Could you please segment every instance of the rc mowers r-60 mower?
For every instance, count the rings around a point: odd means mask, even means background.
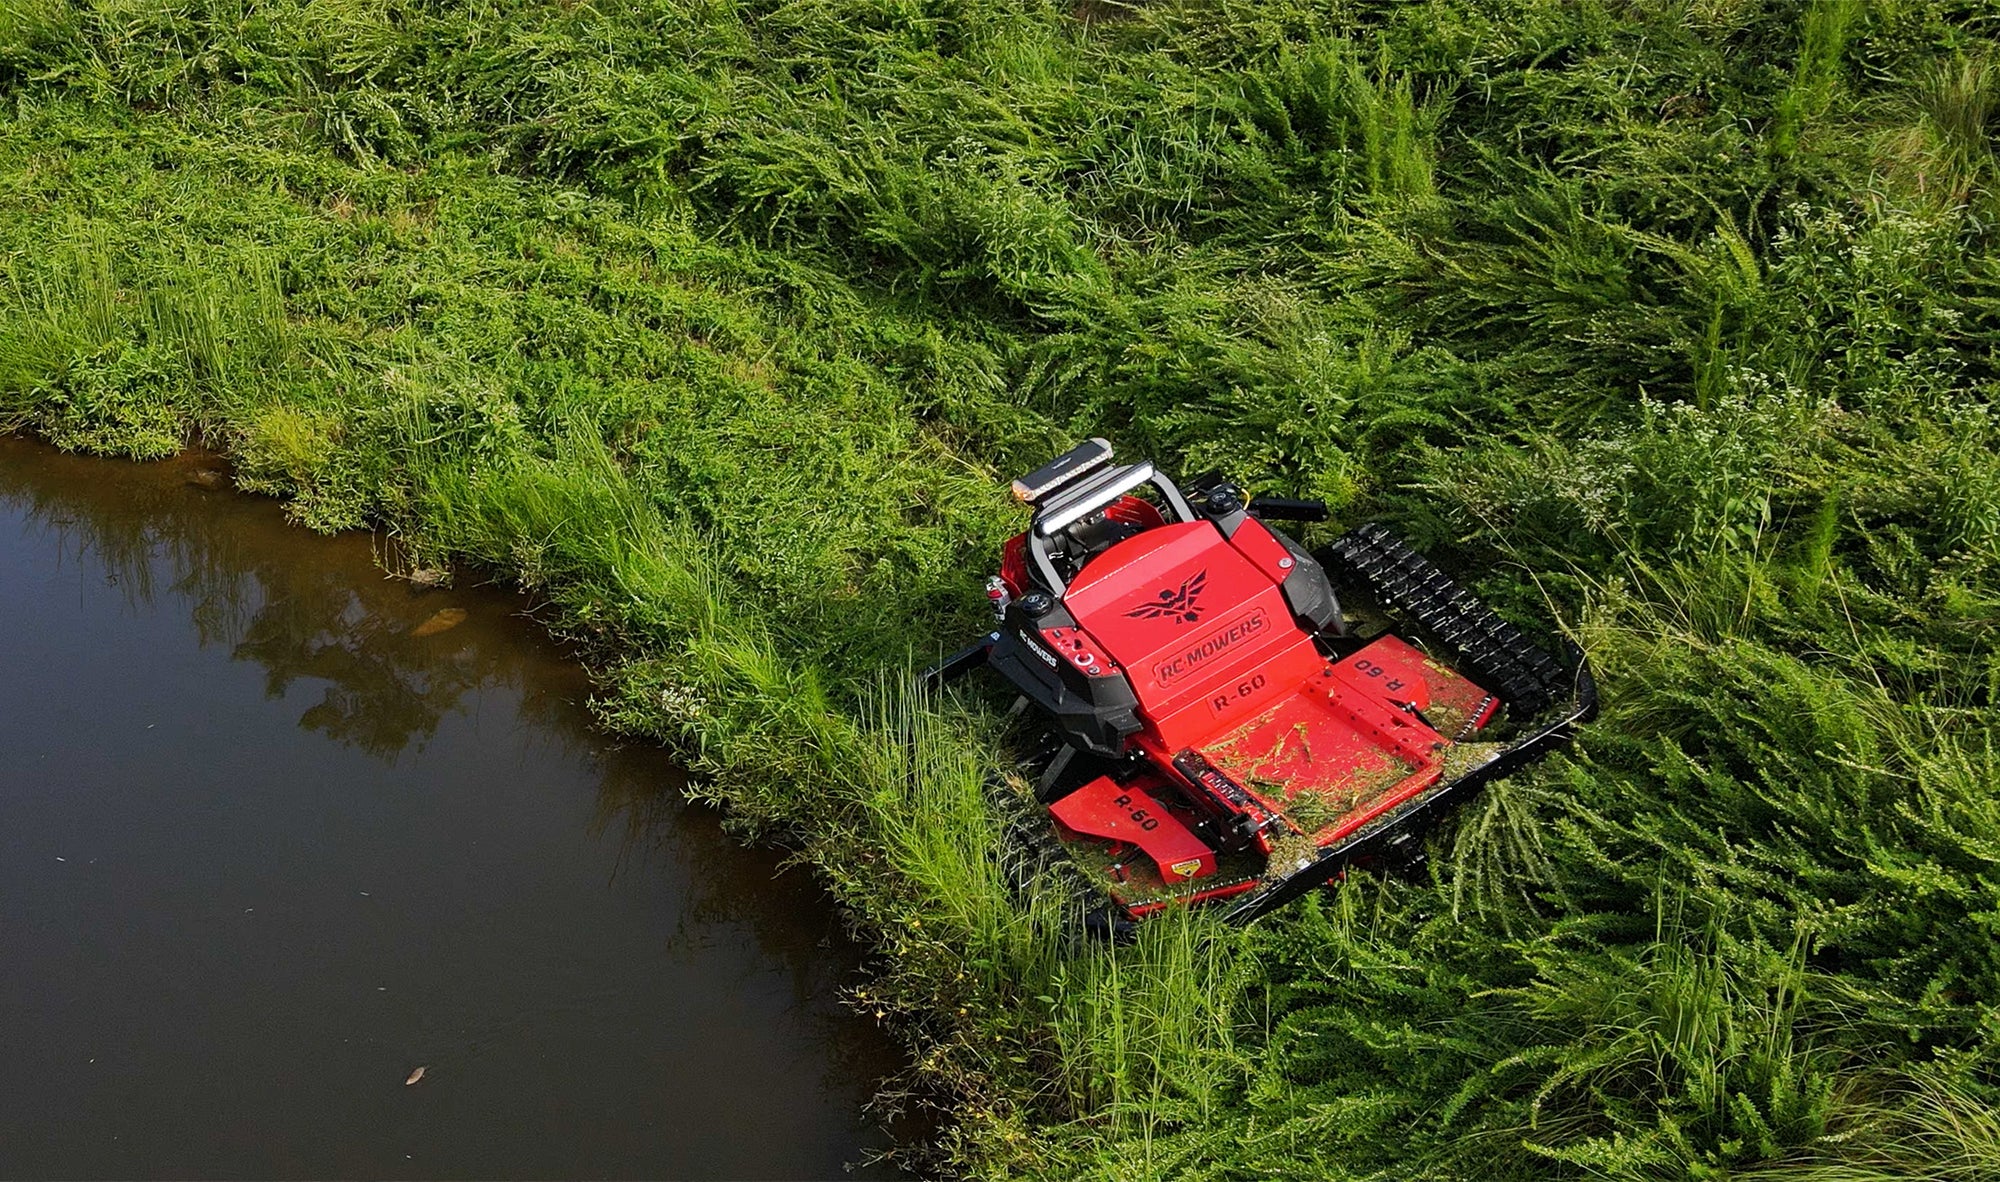
[[[1212,473],[1181,488],[1148,463],[1113,464],[1110,444],[1094,438],[1012,484],[1015,495],[1033,509],[1028,529],[1005,544],[1000,571],[988,583],[999,627],[929,672],[941,680],[986,663],[1047,719],[1049,737],[1029,770],[1039,812],[1037,841],[1056,843],[1110,899],[1109,919],[1136,918],[1174,903],[1229,899],[1232,918],[1253,919],[1367,860],[1399,860],[1444,809],[1559,745],[1595,710],[1596,690],[1580,652],[1553,657],[1378,524],[1352,529],[1316,558],[1267,520],[1325,520],[1320,502],[1246,498],[1239,487]]]

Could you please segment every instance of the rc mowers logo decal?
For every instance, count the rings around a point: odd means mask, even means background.
[[[1204,569],[1183,581],[1177,589],[1160,589],[1156,602],[1145,603],[1126,613],[1126,617],[1151,620],[1166,617],[1176,617],[1180,622],[1192,623],[1198,621],[1204,609],[1199,606],[1199,598],[1207,579],[1207,573]]]
[[[1164,686],[1193,671],[1252,637],[1259,635],[1269,626],[1265,610],[1260,607],[1239,617],[1169,660],[1156,664],[1152,670],[1156,683]]]

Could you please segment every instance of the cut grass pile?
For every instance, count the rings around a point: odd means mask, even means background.
[[[1993,711],[2000,686],[2000,421],[1995,420],[1998,23],[1983,3],[1238,3],[1048,6],[999,0],[563,3],[540,0],[0,0],[0,426],[102,454],[163,456],[199,432],[315,529],[386,524],[424,566],[467,559],[535,588],[603,670],[607,722],[682,744],[735,824],[800,848],[880,951],[857,1000],[906,1034],[919,1080],[953,1099],[935,1163],[986,1176],[1968,1179],[2000,1175],[2000,810]],[[1008,739],[986,698],[922,699],[906,671],[980,626],[981,576],[1015,521],[999,482],[1088,433],[1188,472],[1223,466],[1260,491],[1328,498],[1342,520],[1390,518],[1510,615],[1564,621],[1600,669],[1607,710],[1571,752],[1490,789],[1436,837],[1427,881],[1356,879],[1243,933],[1196,913],[1151,920],[1129,948],[1070,943],[1057,894],[1021,898],[997,855],[1012,819],[984,786]]]

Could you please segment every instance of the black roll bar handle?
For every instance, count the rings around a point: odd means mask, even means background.
[[[1144,483],[1154,485],[1179,522],[1199,520],[1188,502],[1171,480],[1156,471],[1149,460],[1136,464],[1108,470],[1092,477],[1087,483],[1047,504],[1039,505],[1027,535],[1027,547],[1030,560],[1054,596],[1060,600],[1066,591],[1066,584],[1056,570],[1046,545],[1047,538],[1101,511]]]

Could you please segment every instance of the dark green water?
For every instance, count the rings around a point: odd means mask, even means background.
[[[734,846],[707,812],[683,806],[676,769],[657,749],[616,746],[590,730],[579,669],[520,615],[521,600],[478,588],[423,592],[381,576],[366,537],[318,538],[285,524],[276,505],[199,485],[200,459],[142,466],[78,459],[0,437],[0,1177],[828,1177],[886,1139],[859,1110],[877,1081],[899,1065],[892,1046],[835,1000],[854,960],[821,893],[768,855]]]

